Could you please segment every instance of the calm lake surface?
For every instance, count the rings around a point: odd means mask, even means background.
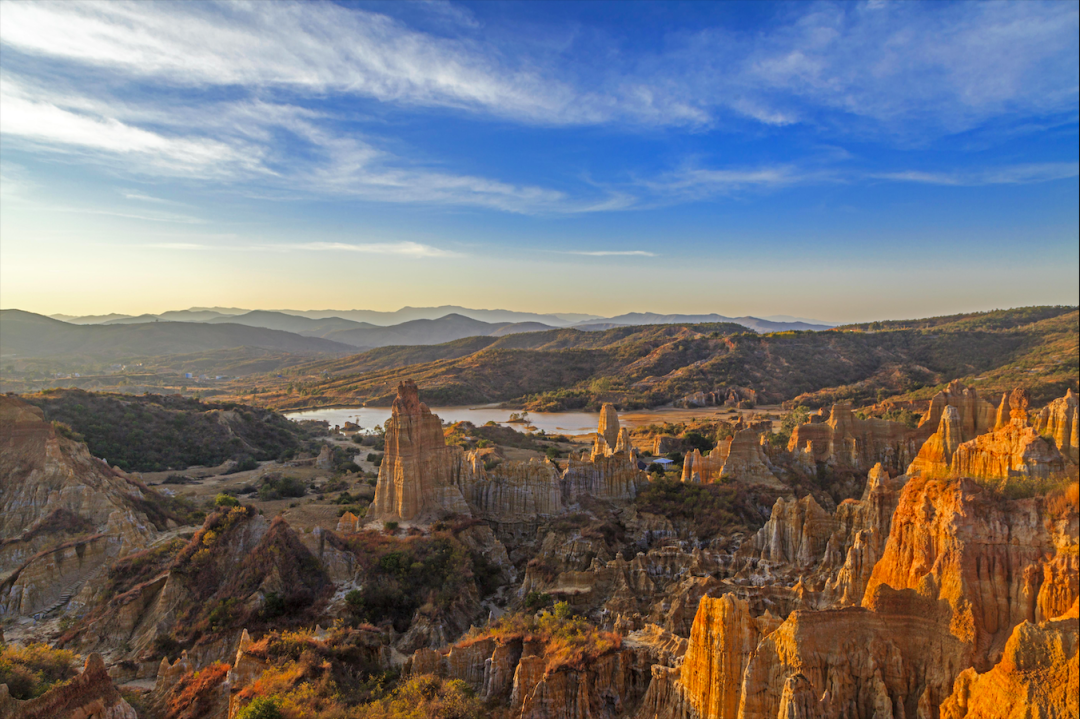
[[[354,422],[369,431],[390,417],[391,409],[387,407],[352,407],[354,408],[318,409],[284,413],[286,417],[293,420],[316,420],[329,422],[331,426]],[[529,412],[528,417],[533,428],[548,433],[577,435],[596,431],[600,414],[589,412],[569,412],[551,413]],[[624,426],[632,427],[645,424],[683,421],[692,417],[734,416],[734,412],[724,408],[709,407],[695,409],[661,408],[620,413],[620,423]],[[432,407],[431,411],[446,422],[469,421],[476,425],[482,425],[489,421],[506,425],[512,410],[495,408],[490,406],[460,406],[456,407]],[[525,427],[521,424],[509,425],[525,432]]]

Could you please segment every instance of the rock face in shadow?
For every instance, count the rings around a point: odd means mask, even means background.
[[[67,522],[82,520],[87,529],[116,536],[128,551],[142,547],[158,534],[139,504],[147,503],[146,489],[124,473],[91,456],[85,445],[62,436],[44,418],[42,411],[12,396],[0,395],[0,540],[14,539],[28,533],[47,534],[46,520],[59,511]]]
[[[527,462],[503,462],[491,472],[484,469],[484,461],[477,453],[465,453],[459,483],[466,502],[476,516],[500,523],[515,523],[536,521],[538,517],[554,516],[565,511],[558,469],[548,460],[531,460]]]
[[[0,715],[14,719],[138,719],[136,712],[122,697],[110,678],[101,655],[91,653],[86,660],[82,673],[71,680],[55,686],[42,695],[26,701],[14,700],[7,696],[7,686],[3,684],[0,690]]]
[[[662,658],[666,661],[677,660],[685,649],[685,642],[655,626],[628,635],[622,643],[585,662],[553,663],[542,641],[532,636],[491,637],[462,641],[443,650],[421,649],[412,654],[404,666],[405,674],[431,674],[466,682],[478,696],[491,706],[508,706],[512,716],[533,719],[616,719],[635,707],[651,681],[650,667]]]
[[[42,411],[12,396],[0,395],[0,616],[37,614],[57,609],[71,602],[88,581],[100,575],[114,559],[140,550],[152,543],[169,523],[157,507],[163,498],[125,473],[91,456],[85,444],[69,439],[45,420]]]
[[[457,485],[454,474],[460,453],[446,445],[441,422],[419,399],[417,386],[413,381],[407,380],[399,384],[390,419],[385,424],[385,452],[379,472],[376,495],[369,511],[370,518],[380,521],[430,521],[449,514],[469,515],[470,511]]]

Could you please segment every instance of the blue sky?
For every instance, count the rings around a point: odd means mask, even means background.
[[[390,309],[435,304],[608,315],[636,311],[809,316],[834,321],[913,316],[1039,303],[1077,303],[1080,294],[1078,194],[1078,3],[446,3],[2,3],[0,7],[0,305],[48,313],[153,312],[190,306]]]

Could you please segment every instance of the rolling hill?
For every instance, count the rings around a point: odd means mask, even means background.
[[[748,316],[732,318],[716,314],[696,315],[661,315],[653,313],[630,313],[605,319],[591,320],[581,323],[593,326],[600,324],[621,325],[686,324],[717,323],[735,323],[759,333],[790,331],[823,331],[831,328],[831,325],[798,321],[772,321]]]
[[[20,310],[2,310],[0,314],[0,353],[5,357],[43,357],[56,358],[87,357],[108,358],[157,356],[210,351],[246,346],[298,354],[338,354],[354,351],[352,347],[325,339],[301,336],[293,333],[235,324],[215,324],[172,322],[155,322],[130,324],[75,325]]]
[[[734,385],[756,389],[763,403],[796,400],[817,407],[839,399],[863,403],[894,396],[917,396],[956,378],[991,391],[1011,390],[1021,378],[1037,402],[1061,395],[1068,386],[1078,390],[1078,313],[1074,307],[1034,308],[956,316],[931,327],[868,330],[858,326],[822,332],[787,332],[758,335],[737,324],[646,325],[588,332],[565,328],[498,338],[472,338],[429,347],[387,347],[354,356],[299,365],[279,377],[248,378],[244,386],[259,388],[258,402],[281,409],[316,406],[390,402],[398,381],[410,376],[420,384],[425,400],[437,404],[507,402],[534,410],[561,410],[596,406],[607,400],[626,408],[661,405],[693,393]]]
[[[208,324],[225,324],[230,323],[279,330],[309,336],[326,338],[329,334],[349,330],[375,328],[377,325],[335,317],[316,319],[289,314],[282,312],[258,310],[234,316],[221,316],[208,320]]]

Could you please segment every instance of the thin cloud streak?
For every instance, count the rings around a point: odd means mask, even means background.
[[[872,178],[901,182],[908,182],[952,186],[979,186],[1009,184],[1030,184],[1070,178],[1080,176],[1080,163],[1029,163],[989,169],[972,172],[938,172],[910,171],[874,174]]]
[[[656,257],[657,255],[652,252],[636,250],[637,251],[569,251],[564,254],[599,257],[608,256],[635,256]]]
[[[248,252],[346,252],[375,255],[388,255],[418,258],[451,258],[464,257],[464,254],[410,241],[399,242],[365,243],[319,242],[267,244],[269,243],[243,244],[211,244],[187,242],[165,242],[142,244],[143,248],[190,251],[220,251],[224,250]]]

